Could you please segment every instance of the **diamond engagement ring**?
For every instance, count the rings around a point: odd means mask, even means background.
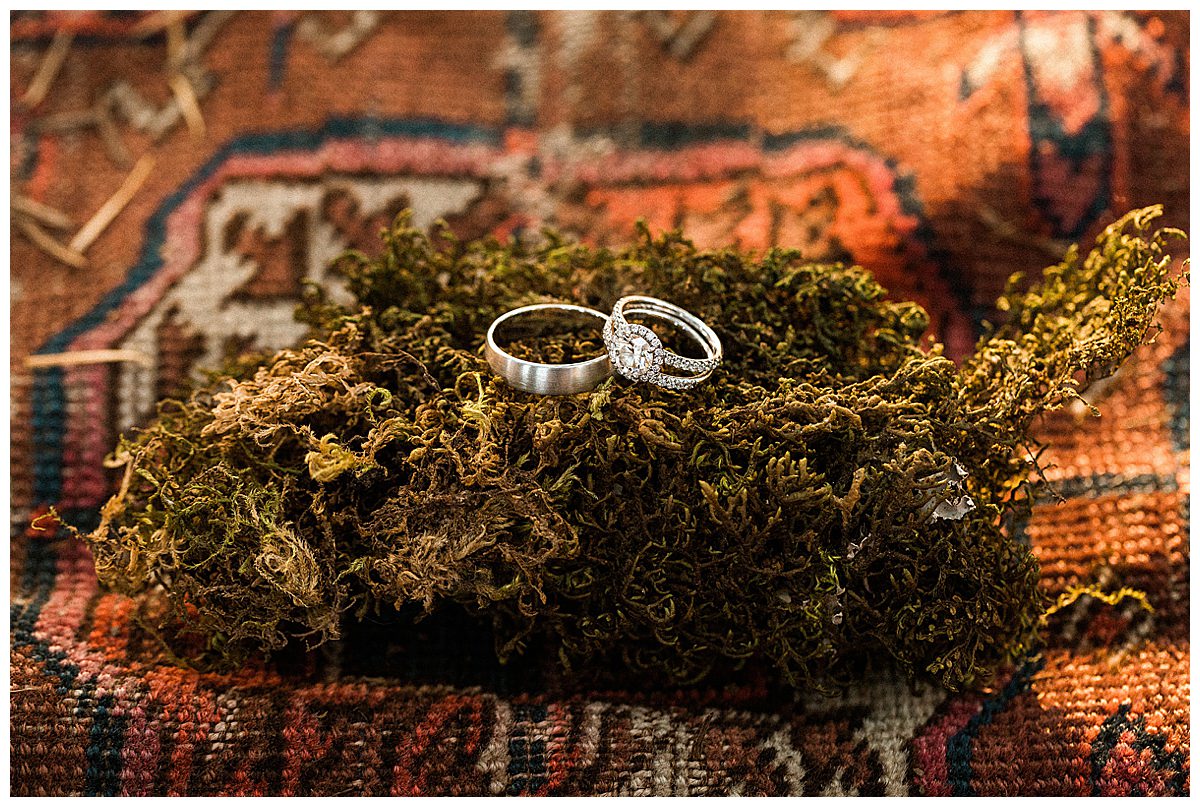
[[[629,379],[650,383],[668,389],[689,389],[705,381],[720,363],[723,355],[722,345],[716,333],[702,320],[679,306],[657,298],[632,294],[618,300],[603,331],[604,340],[616,372]],[[705,358],[685,357],[665,348],[657,334],[646,326],[629,322],[627,316],[653,316],[670,322],[699,343],[705,354]],[[663,372],[664,366],[695,374],[686,376],[673,375]]]

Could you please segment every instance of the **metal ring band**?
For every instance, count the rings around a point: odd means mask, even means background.
[[[602,319],[606,326],[610,318],[600,311],[577,305],[561,303],[544,303],[521,307],[505,313],[495,319],[488,328],[485,343],[486,358],[494,371],[516,389],[543,395],[567,395],[591,391],[612,373],[611,357],[606,353],[586,361],[564,364],[539,363],[516,358],[499,347],[495,339],[497,328],[515,317],[537,311],[564,311],[587,314]]]
[[[707,379],[723,359],[723,349],[718,335],[702,320],[679,306],[657,298],[640,295],[632,295],[619,299],[603,332],[615,371],[626,377],[671,389],[685,389],[693,387]],[[656,334],[645,326],[627,322],[628,315],[647,315],[659,317],[672,323],[698,342],[706,354],[704,359],[685,357],[665,348]],[[691,376],[675,376],[662,372],[663,365],[698,374]]]

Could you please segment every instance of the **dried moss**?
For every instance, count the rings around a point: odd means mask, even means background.
[[[794,251],[774,250],[758,258],[733,251],[700,252],[678,234],[641,238],[624,252],[588,249],[549,233],[536,244],[458,243],[446,231],[429,238],[399,219],[377,260],[352,252],[337,262],[359,304],[343,308],[311,288],[299,316],[312,327],[313,340],[194,392],[186,401],[164,401],[154,424],[120,444],[113,462],[125,467],[125,483],[88,539],[103,583],[130,594],[163,582],[177,616],[206,637],[215,656],[231,658],[303,637],[312,644],[339,636],[339,624],[385,605],[465,608],[495,623],[500,654],[519,652],[534,634],[556,642],[567,665],[603,657],[686,681],[747,661],[769,664],[794,685],[844,682],[864,657],[888,659],[908,674],[956,688],[976,684],[1033,647],[1044,603],[1034,557],[1000,527],[1027,500],[1019,491],[1031,474],[1029,429],[1037,415],[1075,395],[1083,383],[1113,372],[1143,340],[1159,302],[1174,291],[1161,235],[1141,236],[1157,209],[1131,213],[1106,231],[1086,259],[1073,251],[1032,291],[1005,296],[1006,319],[961,368],[922,341],[929,318],[916,304],[893,301],[862,268],[807,263]],[[518,393],[493,376],[481,354],[481,337],[492,318],[515,305],[554,299],[606,309],[623,293],[665,296],[702,316],[718,330],[728,357],[712,384],[681,394],[610,379],[592,393],[555,399]],[[595,337],[539,337],[539,347],[565,357],[594,353]]]

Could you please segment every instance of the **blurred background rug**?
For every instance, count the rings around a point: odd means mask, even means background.
[[[952,355],[966,353],[1010,272],[1035,272],[1133,206],[1164,202],[1169,224],[1188,226],[1189,57],[1187,12],[701,12],[286,13],[282,12],[15,12],[11,18],[12,789],[15,794],[1181,794],[1189,791],[1188,305],[1186,292],[1163,312],[1165,331],[1094,398],[1104,417],[1068,409],[1045,424],[1048,472],[1064,501],[1046,500],[1014,533],[1037,553],[1049,596],[1085,583],[1143,588],[1154,613],[1083,599],[1052,618],[1045,652],[980,692],[956,695],[879,678],[830,700],[748,679],[673,690],[580,687],[536,655],[505,668],[495,663],[490,638],[469,624],[378,619],[353,628],[342,643],[216,676],[175,665],[155,636],[155,597],[135,601],[98,590],[87,551],[64,535],[28,529],[49,504],[87,524],[114,484],[102,463],[118,432],[152,417],[155,400],[229,351],[287,345],[302,333],[290,317],[303,280],[333,283],[325,262],[347,246],[376,251],[378,229],[406,206],[422,224],[442,216],[464,237],[513,233],[549,222],[590,243],[621,244],[641,216],[656,230],[679,226],[704,246],[800,247],[813,258],[860,262],[897,296],[924,304]]]

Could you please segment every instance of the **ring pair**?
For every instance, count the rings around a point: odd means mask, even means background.
[[[675,304],[654,297],[631,295],[618,300],[610,316],[591,308],[563,303],[544,303],[513,309],[494,320],[487,331],[485,352],[491,368],[516,389],[543,395],[565,395],[590,391],[615,371],[624,377],[669,389],[688,389],[705,381],[722,361],[723,351],[718,335],[699,318]],[[557,364],[533,362],[517,358],[501,348],[497,340],[497,330],[515,318],[539,312],[586,314],[604,320],[603,335],[607,353],[581,362]],[[659,336],[647,326],[629,321],[630,317],[650,317],[666,321],[696,341],[705,353],[704,358],[688,358],[665,348]],[[668,367],[691,375],[672,375],[663,370]]]

